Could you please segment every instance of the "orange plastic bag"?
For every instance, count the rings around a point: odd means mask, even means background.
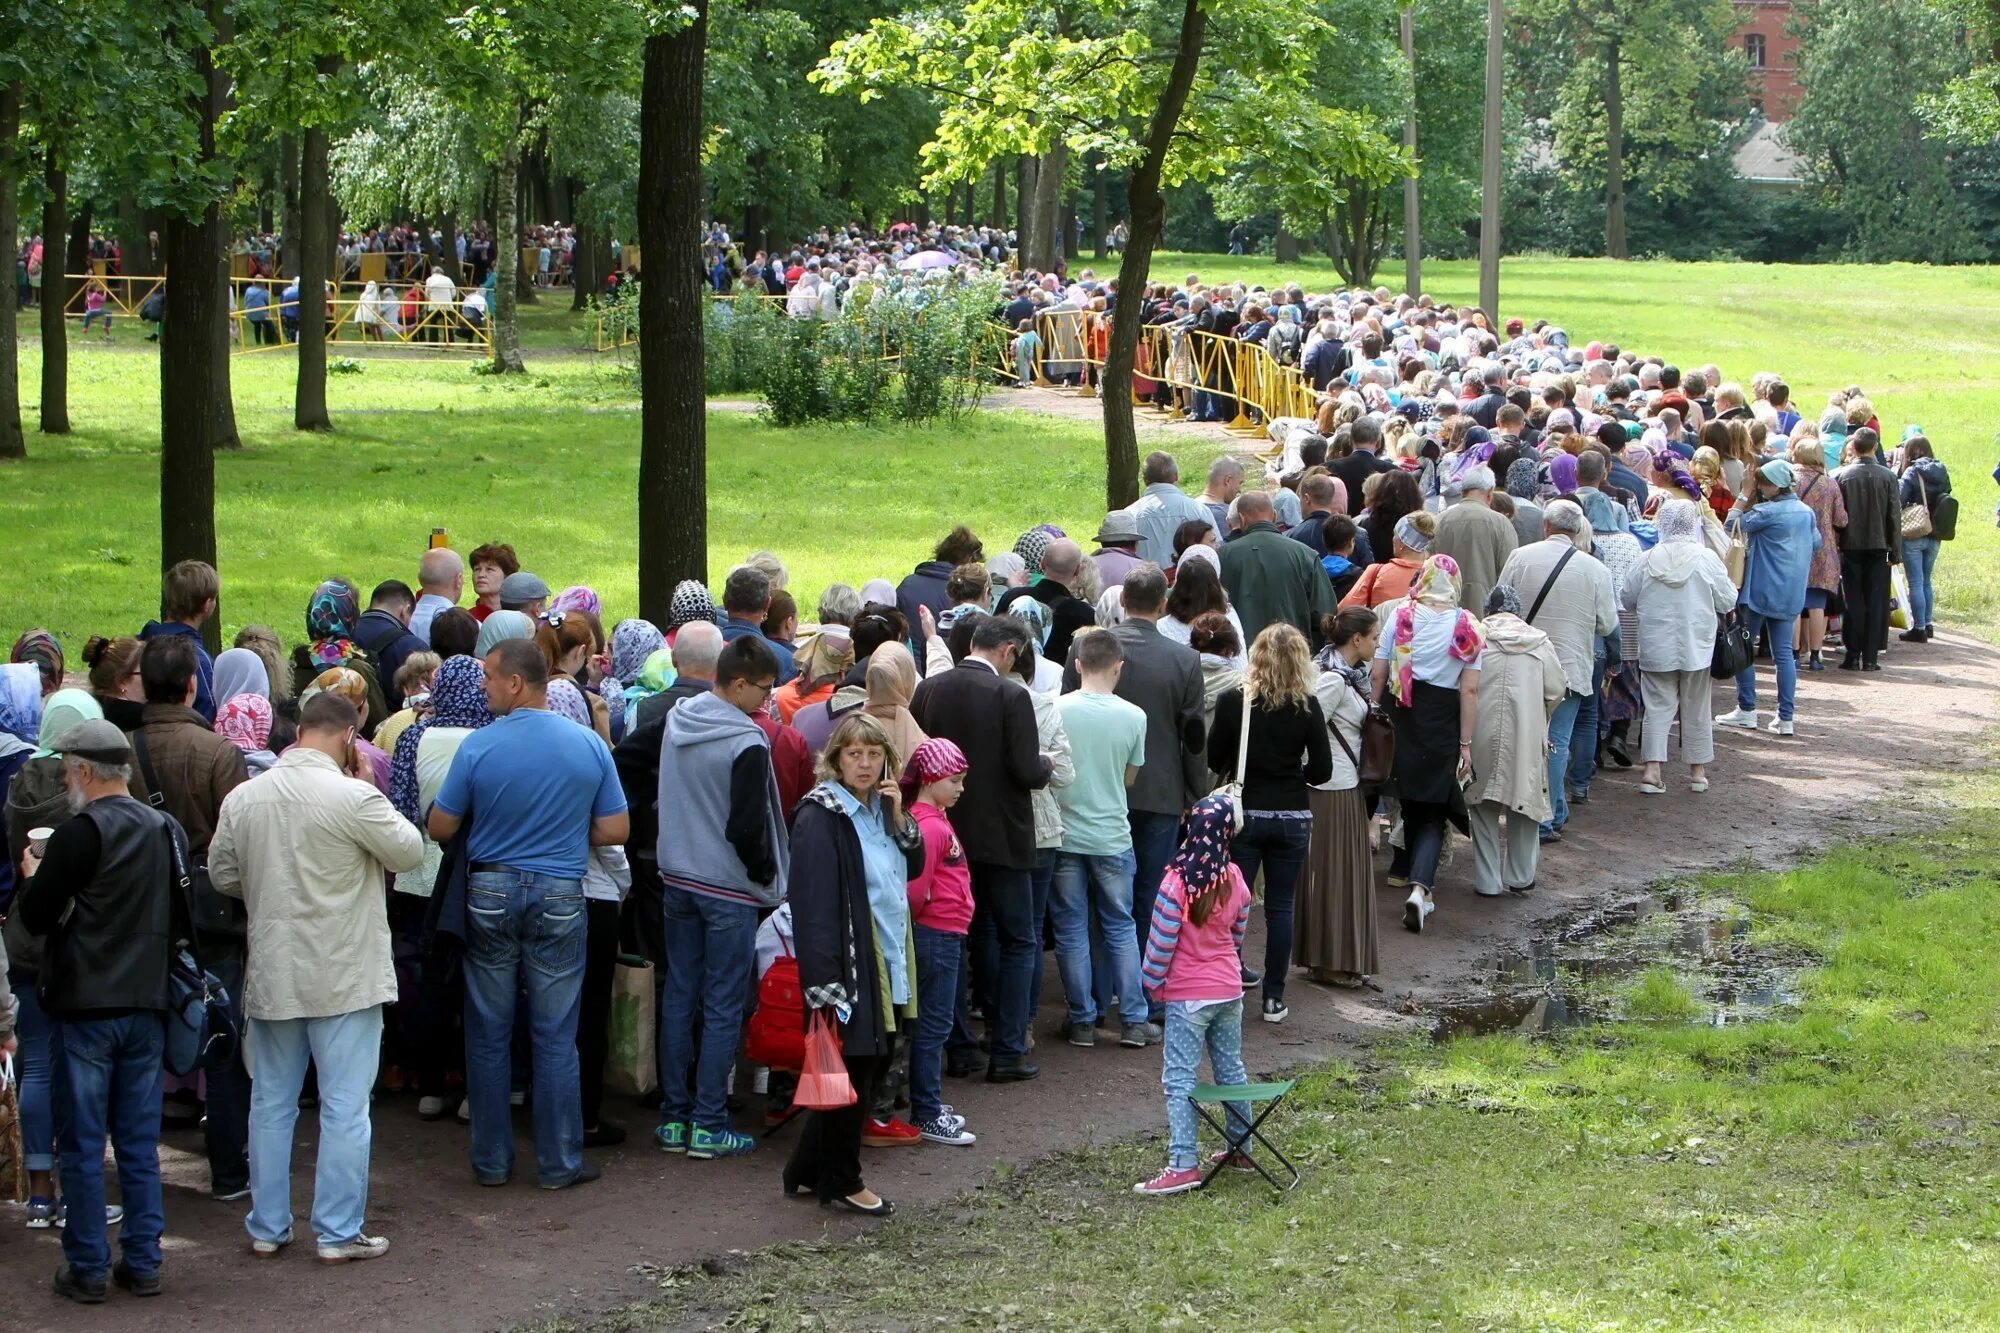
[[[830,1008],[822,1008],[814,1013],[805,1038],[804,1058],[792,1104],[795,1108],[824,1111],[838,1110],[856,1104],[857,1095],[845,1066],[839,1035],[833,1012]]]

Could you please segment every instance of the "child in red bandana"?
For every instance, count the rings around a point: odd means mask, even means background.
[[[962,1118],[940,1100],[944,1044],[952,1027],[961,967],[973,911],[969,863],[945,813],[962,795],[969,764],[961,750],[951,741],[935,737],[916,747],[903,773],[902,784],[910,813],[920,829],[924,844],[924,870],[907,884],[917,962],[918,1025],[910,1057],[909,1083],[912,1119],[926,1141],[961,1146],[976,1142]]]

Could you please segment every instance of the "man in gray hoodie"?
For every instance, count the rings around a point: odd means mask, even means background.
[[[660,760],[658,861],[663,889],[667,976],[660,1019],[660,1057],[664,1093],[656,1141],[661,1149],[703,1160],[749,1153],[755,1141],[729,1127],[726,1088],[740,1039],[760,911],[773,909],[784,899],[789,846],[767,738],[753,717],[765,708],[780,671],[776,656],[760,637],[746,636],[727,644],[717,660],[713,692],[688,699],[669,714]],[[695,1061],[695,1012],[701,1013],[700,1058]]]

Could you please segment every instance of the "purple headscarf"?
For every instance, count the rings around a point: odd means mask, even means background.
[[[1577,457],[1564,452],[1558,452],[1550,461],[1550,480],[1558,494],[1566,496],[1576,492],[1578,485]]]

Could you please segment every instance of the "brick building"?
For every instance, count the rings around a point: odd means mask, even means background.
[[[1796,74],[1798,40],[1787,30],[1792,11],[1791,0],[1734,0],[1743,22],[1736,38],[1750,68],[1751,111],[1779,124],[1788,120],[1799,96]]]

